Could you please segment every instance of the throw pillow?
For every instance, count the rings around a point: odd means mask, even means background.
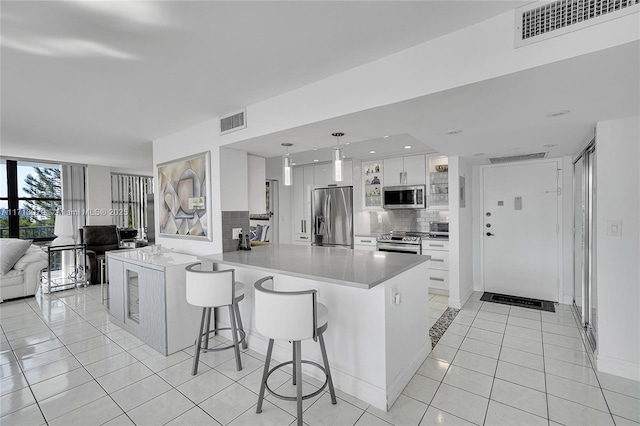
[[[41,249],[34,245],[31,245],[24,255],[17,261],[13,267],[13,269],[18,270],[23,270],[29,265],[41,261],[47,262],[48,257],[46,253]]]
[[[256,238],[254,241],[260,241],[262,240],[263,226],[261,225],[256,225],[256,230],[255,234]]]
[[[256,234],[256,227],[254,226],[250,226],[250,237],[251,241],[258,241]]]
[[[31,245],[32,240],[25,240],[9,238],[0,239],[0,273],[5,274],[9,272],[20,258],[24,255]]]
[[[264,225],[263,227],[260,241],[266,242],[264,241],[269,241],[268,233],[269,229],[269,225]]]

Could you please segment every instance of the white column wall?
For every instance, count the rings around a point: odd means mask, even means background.
[[[596,245],[598,328],[597,369],[601,371],[634,379],[640,381],[640,170],[640,116],[597,123],[596,133]],[[607,236],[607,222],[611,220],[622,220],[622,236]]]
[[[113,224],[112,218],[109,212],[112,207],[111,192],[111,170],[109,167],[93,165],[88,165],[86,169],[86,225],[109,225]]]

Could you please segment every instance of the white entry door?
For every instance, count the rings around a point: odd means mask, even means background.
[[[558,217],[558,164],[556,161],[483,167],[483,215],[482,219],[483,273],[485,291],[490,292],[553,301],[558,301],[558,240],[559,236]]]

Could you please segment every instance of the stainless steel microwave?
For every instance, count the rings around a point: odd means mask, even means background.
[[[426,207],[426,185],[405,185],[401,186],[397,186],[383,187],[383,207],[386,209],[418,209]]]

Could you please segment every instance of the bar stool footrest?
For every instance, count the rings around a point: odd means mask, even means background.
[[[269,387],[268,383],[268,379],[271,374],[277,370],[287,365],[295,363],[292,361],[288,361],[279,364],[274,367],[270,369],[265,379],[265,387],[268,392],[275,397],[283,400],[292,401],[297,401],[297,399],[294,395],[293,397],[282,395],[276,392]],[[325,376],[325,380],[322,386],[317,390],[311,393],[302,396],[302,400],[308,399],[313,397],[319,394],[324,391],[328,384],[328,377],[325,368],[321,365],[315,362],[307,360],[301,360],[301,364],[307,364],[312,365],[322,370]]]
[[[224,350],[234,348],[233,344],[226,346],[222,347],[210,348],[205,348],[201,347],[200,350],[202,352],[215,352]],[[222,328],[218,328],[210,330],[202,334],[201,339],[204,335],[208,341],[209,338],[209,334],[218,332],[224,330],[228,330],[232,331],[232,327],[226,327]],[[246,334],[244,330],[239,329],[236,331],[240,334],[240,338],[238,341],[238,345],[244,342],[246,338]]]

